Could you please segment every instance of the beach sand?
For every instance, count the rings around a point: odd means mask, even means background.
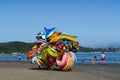
[[[78,64],[73,67],[71,71],[66,72],[57,70],[52,70],[38,69],[37,66],[28,62],[16,62],[4,61],[0,61],[0,80],[120,80],[120,64],[104,64],[106,65],[98,64]]]

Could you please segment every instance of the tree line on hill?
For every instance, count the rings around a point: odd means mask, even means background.
[[[31,49],[34,44],[35,43],[29,43],[16,41],[14,41],[12,42],[0,43],[0,53],[27,53],[30,49],[31,51]]]
[[[84,47],[80,47],[80,50],[78,51],[83,52],[103,52],[101,51],[108,52],[115,52],[120,49],[118,48],[109,47],[107,48],[96,48]]]
[[[28,53],[29,49],[30,51],[31,49],[35,43],[29,43],[17,41],[14,41],[12,42],[0,43],[0,53]],[[103,51],[108,52],[116,52],[117,49],[120,49],[118,48],[95,48],[83,47],[81,46],[79,51],[82,52],[99,52]]]

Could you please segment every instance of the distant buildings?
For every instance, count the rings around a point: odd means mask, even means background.
[[[118,48],[117,47],[116,52],[120,52],[120,48]]]

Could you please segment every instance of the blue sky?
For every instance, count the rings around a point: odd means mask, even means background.
[[[120,31],[120,0],[0,0],[0,42],[17,41],[31,42],[35,42],[36,41],[35,37],[38,32],[43,30],[44,27],[49,27],[47,28],[56,27],[58,31],[62,32],[66,32],[72,35],[76,35],[79,37],[77,38],[82,46],[93,46],[101,44],[107,44],[113,42],[120,42],[120,35],[119,37]]]

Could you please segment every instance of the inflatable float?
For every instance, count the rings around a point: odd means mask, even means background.
[[[57,36],[50,40],[51,43],[56,42],[59,40],[66,39],[70,40],[71,41],[76,42],[78,41],[74,38],[66,35],[59,35],[61,36]]]
[[[62,56],[57,57],[56,61],[57,65],[61,67],[65,66],[66,62],[67,64],[68,57],[68,53],[65,52]]]
[[[78,37],[71,35],[67,34],[57,31],[55,27],[54,27],[50,29],[47,29],[45,26],[44,31],[40,31],[37,35],[36,37],[37,41],[36,43],[28,53],[27,56],[28,59],[31,60],[31,63],[36,64],[40,67],[39,68],[43,67],[47,69],[53,69],[53,65],[55,67],[60,67],[58,68],[64,71],[68,71],[71,70],[71,69],[77,61],[77,59],[75,53],[72,52],[76,52],[79,51],[80,45],[77,39],[76,38]]]

